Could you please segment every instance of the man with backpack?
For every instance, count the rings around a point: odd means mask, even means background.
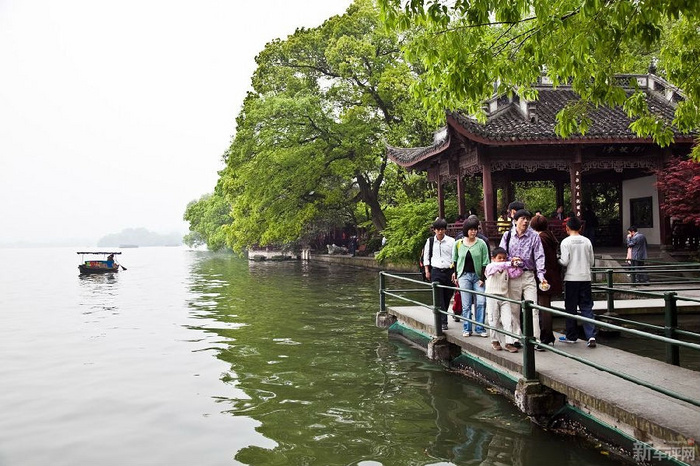
[[[455,242],[454,238],[446,235],[447,222],[442,218],[437,218],[433,224],[434,237],[427,238],[423,253],[423,264],[426,281],[449,287],[454,286],[452,282],[452,255]],[[453,294],[453,290],[445,288],[440,288],[438,294],[439,300],[438,305],[443,312],[447,312],[451,298]],[[448,326],[447,314],[441,314],[441,320],[442,330],[446,330]]]

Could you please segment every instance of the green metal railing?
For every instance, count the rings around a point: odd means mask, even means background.
[[[593,292],[606,293],[606,313],[601,317],[606,321],[616,322],[620,324],[631,325],[653,331],[663,332],[666,337],[673,339],[677,337],[700,339],[700,334],[678,329],[677,308],[679,300],[700,305],[700,299],[689,297],[678,297],[678,291],[700,290],[700,264],[692,263],[657,263],[653,265],[636,266],[633,272],[629,266],[611,267],[592,267],[592,274],[605,273],[606,283],[595,283],[592,287]],[[621,318],[614,316],[615,310],[615,300],[614,295],[621,292],[635,297],[650,299],[663,299],[665,304],[664,309],[664,326],[649,324]],[[629,273],[639,273],[649,275],[653,275],[654,279],[644,283],[630,283],[626,281],[615,281],[615,277]],[[680,365],[680,353],[678,345],[666,343],[666,362],[675,365]],[[674,291],[664,291],[640,290],[640,286],[649,286],[667,288],[672,286]]]
[[[679,348],[681,347],[700,352],[700,345],[676,339],[677,336],[700,338],[700,334],[684,331],[677,328],[677,308],[676,304],[678,300],[700,301],[692,298],[679,297],[675,292],[667,292],[662,295],[666,298],[664,336],[657,335],[603,321],[567,313],[565,309],[541,306],[526,300],[518,301],[477,291],[445,286],[435,283],[427,283],[410,277],[420,274],[393,274],[381,271],[379,288],[380,296],[380,313],[386,313],[386,295],[412,304],[431,309],[434,315],[435,334],[439,337],[444,335],[441,324],[441,314],[454,315],[454,313],[442,311],[438,305],[440,288],[466,292],[488,298],[502,300],[521,306],[523,314],[521,324],[523,334],[515,334],[463,316],[459,318],[509,336],[518,339],[523,346],[522,376],[526,380],[538,380],[535,365],[535,347],[537,343],[534,337],[532,310],[537,309],[541,312],[548,312],[554,315],[574,319],[580,322],[592,323],[599,327],[630,334],[646,339],[666,344],[667,350],[666,361],[672,364],[679,365]],[[700,400],[676,393],[644,380],[613,370],[595,362],[566,352],[549,345],[539,345],[545,350],[573,360],[682,401],[700,406]],[[403,282],[420,285],[418,288],[387,289],[386,278],[398,279]],[[432,303],[428,304],[406,297],[406,293],[423,293],[431,290]],[[661,327],[651,326],[657,330]],[[614,289],[618,292],[626,290]],[[606,286],[605,292],[610,291]],[[610,316],[604,316],[607,320]]]
[[[670,263],[645,261],[645,265],[641,266],[623,265],[612,267],[592,267],[591,271],[594,276],[605,273],[605,281],[609,287],[615,284],[626,287],[637,288],[642,286],[663,287],[671,286],[676,290],[700,290],[700,263]],[[649,276],[650,280],[639,284],[629,280],[635,276]]]

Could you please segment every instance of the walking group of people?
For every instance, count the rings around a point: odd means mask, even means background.
[[[490,251],[488,240],[479,230],[480,222],[473,214],[463,222],[461,238],[455,239],[446,234],[447,222],[439,217],[433,224],[435,236],[427,239],[423,257],[426,279],[448,287],[457,285],[460,289],[463,317],[471,318],[476,324],[467,320],[463,321],[463,337],[475,336],[490,337],[493,350],[516,352],[521,345],[519,339],[497,331],[502,330],[517,335],[521,335],[521,306],[505,299],[517,301],[528,300],[549,308],[553,296],[559,296],[564,288],[566,312],[575,316],[578,308],[582,316],[593,319],[593,303],[591,291],[591,269],[594,260],[592,242],[581,234],[582,223],[576,216],[566,219],[565,228],[568,236],[559,245],[555,236],[549,231],[545,216],[532,216],[522,203],[517,201],[510,204],[507,212],[511,223],[503,231],[499,246]],[[545,350],[539,345],[554,344],[551,313],[533,309],[533,331],[538,350]],[[566,318],[566,335],[559,339],[564,342],[574,343],[579,339],[577,320]],[[588,348],[596,347],[594,323],[584,323],[583,327]],[[448,288],[440,288],[440,308],[446,313],[454,291]],[[442,330],[449,328],[447,314],[441,314]],[[489,298],[469,291],[489,294]],[[562,267],[566,270],[562,283]],[[489,331],[482,325],[488,321]],[[472,318],[472,302],[475,307]]]

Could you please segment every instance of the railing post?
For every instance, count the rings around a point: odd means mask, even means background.
[[[677,292],[664,292],[665,308],[665,337],[675,339],[675,331],[678,325],[677,306]],[[666,362],[678,366],[680,365],[679,347],[676,344],[666,343]]]
[[[439,305],[440,301],[440,296],[437,294],[442,291],[438,288],[439,282],[431,282],[432,289],[433,309],[436,332],[436,335],[439,337],[443,335],[440,312],[441,310]]]
[[[385,288],[385,284],[386,278],[383,272],[380,271],[379,276],[379,289],[380,295],[379,297],[380,313],[385,313],[386,311]]]
[[[533,337],[532,306],[533,302],[528,300],[529,301],[523,301],[521,305],[523,312],[522,330],[524,333],[525,339],[523,347],[523,377],[529,381],[537,379],[536,375],[535,364],[534,346],[531,341]]]
[[[607,313],[609,314],[614,312],[614,292],[612,289],[614,284],[613,273],[613,269],[609,269],[606,271],[607,283]]]

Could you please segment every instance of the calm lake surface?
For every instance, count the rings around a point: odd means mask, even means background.
[[[354,465],[371,466],[499,464],[576,466],[620,464],[580,442],[541,431],[504,398],[427,360],[423,353],[387,337],[386,331],[375,327],[374,320],[378,305],[378,277],[375,271],[315,263],[250,263],[234,256],[179,248],[142,248],[125,250],[118,258],[128,270],[113,275],[78,277],[76,248],[0,249],[0,465]]]

